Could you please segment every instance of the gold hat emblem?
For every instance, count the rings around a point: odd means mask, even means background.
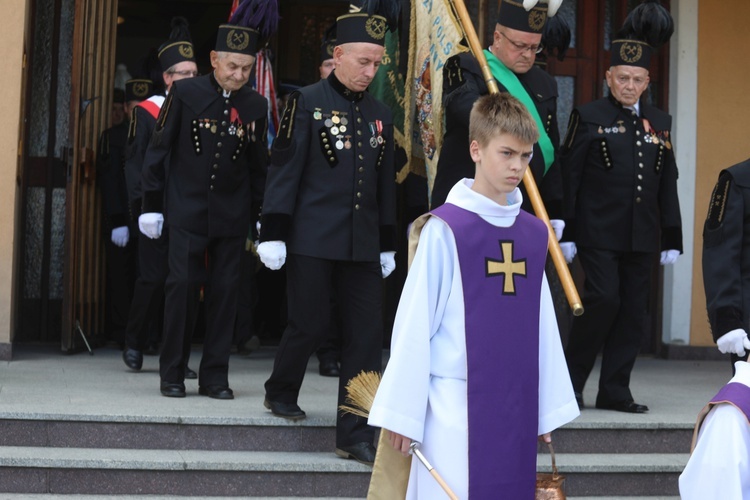
[[[386,29],[386,25],[383,18],[375,17],[371,17],[366,21],[365,28],[368,35],[375,40],[380,40],[384,38]]]
[[[627,43],[623,43],[620,49],[620,58],[626,63],[630,64],[635,63],[641,59],[643,52],[641,45],[637,43],[629,43],[625,42]]]
[[[536,32],[541,31],[546,21],[547,15],[546,11],[541,9],[532,9],[529,15],[528,21],[529,23],[529,27]]]
[[[193,47],[189,44],[185,43],[179,45],[178,50],[179,54],[183,57],[187,59],[192,59],[194,56]]]
[[[133,94],[137,97],[144,97],[148,94],[149,86],[147,83],[143,82],[138,82],[133,85],[133,90],[132,88]]]
[[[333,56],[334,46],[332,43],[328,43],[326,46],[326,53],[331,56]]]
[[[226,43],[229,48],[233,50],[239,51],[243,51],[248,47],[250,40],[249,34],[245,32],[232,29],[228,32]]]

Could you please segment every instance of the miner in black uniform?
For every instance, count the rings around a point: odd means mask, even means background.
[[[127,199],[123,174],[123,167],[128,127],[128,120],[120,120],[120,122],[102,132],[97,149],[97,180],[102,198],[103,218],[107,267],[106,284],[106,321],[108,336],[110,340],[122,343],[124,339],[135,273],[134,246],[130,239],[130,232]],[[117,114],[114,110],[116,106],[127,108],[126,93],[121,89],[114,89],[113,105],[113,115]],[[114,121],[119,118],[113,116]]]
[[[747,359],[746,350],[750,352],[750,340],[747,335],[750,315],[750,159],[721,171],[712,195],[703,232],[703,277],[709,321],[713,337],[721,353],[731,353],[732,366],[740,359]]]
[[[548,10],[547,3],[536,4],[528,12],[518,0],[503,0],[500,5],[498,20],[495,28],[492,45],[484,52],[489,66],[501,92],[509,92],[523,102],[536,120],[541,134],[539,142],[535,145],[530,167],[556,234],[560,238],[564,225],[562,218],[562,183],[557,153],[560,140],[557,122],[557,101],[558,91],[555,79],[542,69],[534,65],[536,55],[544,49],[541,44],[542,34],[548,16],[556,14],[556,8]],[[431,198],[432,208],[442,205],[450,190],[461,178],[474,178],[474,164],[469,155],[468,124],[472,104],[481,96],[489,93],[476,58],[468,52],[449,58],[443,70],[443,100],[445,119],[445,131]],[[522,182],[524,209],[533,212]]]
[[[160,238],[152,239],[138,231],[138,273],[127,327],[125,348],[122,361],[132,370],[140,370],[143,362],[143,354],[149,344],[157,344],[161,339],[163,320],[162,315],[164,304],[164,287],[168,272],[168,244],[169,236],[168,225],[164,224]],[[141,212],[142,202],[142,189],[141,182],[144,158],[161,108],[165,100],[165,95],[154,95],[140,103],[132,112],[128,137],[128,157],[125,163],[125,171],[131,215],[136,225]],[[162,78],[168,93],[174,82],[197,76],[197,67],[186,19],[176,16],[172,21],[172,31],[168,40],[159,48],[158,58],[163,71]],[[186,378],[197,378],[196,374],[186,366]],[[188,343],[186,357],[190,353]]]
[[[141,231],[151,238],[159,238],[164,217],[169,225],[169,275],[166,282],[165,329],[160,359],[161,393],[169,397],[185,397],[184,375],[187,349],[198,307],[200,287],[205,284],[206,328],[199,374],[199,394],[218,399],[234,399],[228,381],[228,365],[237,310],[241,256],[249,228],[254,225],[259,215],[267,165],[267,126],[268,104],[265,98],[247,86],[258,45],[259,30],[230,23],[240,14],[241,5],[229,23],[219,27],[215,50],[211,52],[212,74],[174,83],[162,107],[143,167],[143,213],[138,220]]]
[[[309,357],[325,339],[330,329],[330,300],[333,292],[342,315],[343,332],[338,403],[344,403],[346,383],[361,371],[380,371],[383,329],[381,314],[382,281],[395,267],[395,187],[393,126],[390,110],[366,92],[383,57],[386,22],[384,17],[356,12],[337,18],[337,45],[334,50],[335,69],[327,78],[292,94],[273,146],[265,197],[258,254],[267,267],[275,270],[286,262],[289,323],[279,346],[272,373],[265,385],[266,395],[265,405],[275,415],[290,419],[306,417],[297,402]],[[337,411],[336,454],[372,464],[375,454],[373,443],[374,429],[368,426],[365,419]]]
[[[583,406],[582,391],[600,350],[603,354],[596,407],[632,413],[648,412],[647,406],[635,403],[629,387],[630,377],[646,326],[652,264],[660,255],[662,264],[673,264],[682,250],[682,233],[677,188],[678,175],[671,135],[671,116],[640,100],[649,83],[649,65],[653,47],[641,39],[618,39],[611,43],[611,66],[605,76],[611,95],[576,108],[572,113],[566,138],[562,146],[561,162],[565,186],[566,226],[561,247],[569,263],[577,251],[585,276],[583,300],[586,310],[584,315],[574,318],[565,354],[578,403]]]

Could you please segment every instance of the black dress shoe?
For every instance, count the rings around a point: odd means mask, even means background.
[[[162,381],[160,386],[161,394],[166,397],[170,397],[179,398],[186,397],[185,386],[181,383],[171,383]]]
[[[200,385],[199,390],[199,394],[215,399],[219,399],[226,400],[234,399],[233,392],[228,386],[210,385],[205,387]]]
[[[583,397],[581,392],[574,392],[575,398],[578,405],[579,409],[582,409],[584,406]]]
[[[376,454],[376,449],[371,443],[365,442],[361,442],[350,446],[345,446],[337,447],[335,451],[336,455],[345,458],[351,458],[363,464],[373,466]]]
[[[197,373],[191,369],[186,364],[185,373],[185,379],[197,379],[198,377]]]
[[[319,367],[319,372],[321,376],[332,377],[339,377],[340,373],[338,362],[334,360],[326,360],[320,362]]]
[[[273,415],[292,420],[298,420],[306,418],[306,413],[295,403],[286,403],[270,401],[266,398],[264,401],[265,408],[270,409]]]
[[[635,413],[640,414],[648,412],[649,408],[645,405],[638,404],[631,400],[622,401],[613,403],[597,403],[595,408],[611,410],[629,413]]]
[[[259,349],[260,345],[260,340],[257,335],[253,335],[250,339],[238,345],[237,349],[239,354],[244,355],[248,355],[255,351]]]
[[[126,347],[124,350],[122,355],[124,363],[132,370],[141,370],[143,361],[143,353],[140,351]]]

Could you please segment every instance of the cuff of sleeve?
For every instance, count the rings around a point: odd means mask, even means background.
[[[560,241],[569,242],[575,242],[575,221],[571,219],[567,219],[569,220],[565,220],[565,226],[562,237]]]
[[[683,249],[682,244],[682,233],[680,227],[673,227],[671,228],[662,228],[662,235],[661,239],[662,241],[661,250],[679,250],[681,254]]]
[[[722,307],[717,309],[711,321],[714,339],[716,341],[723,335],[735,329],[745,329],[742,317],[742,312],[734,307]]]
[[[113,214],[109,216],[111,228],[116,228],[128,225],[128,219],[126,214]]]
[[[142,213],[164,213],[163,206],[163,191],[145,191],[143,194],[143,206]]]
[[[380,226],[380,252],[392,251],[396,251],[396,247],[395,226],[391,225],[387,225],[383,226]]]
[[[287,241],[288,236],[291,224],[291,216],[287,214],[263,214],[261,218],[261,229],[260,242],[271,241]]]

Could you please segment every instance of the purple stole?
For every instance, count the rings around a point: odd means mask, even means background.
[[[474,213],[451,204],[446,204],[431,212],[449,226],[455,236],[464,294],[467,362],[469,497],[478,499],[491,498],[534,499],[535,489],[538,422],[539,374],[539,319],[541,286],[547,252],[548,232],[543,222],[522,210],[511,227],[505,228],[493,226]]]
[[[708,404],[711,406],[718,404],[725,403],[731,404],[744,413],[744,414],[750,423],[750,387],[740,383],[734,382],[724,386]]]

